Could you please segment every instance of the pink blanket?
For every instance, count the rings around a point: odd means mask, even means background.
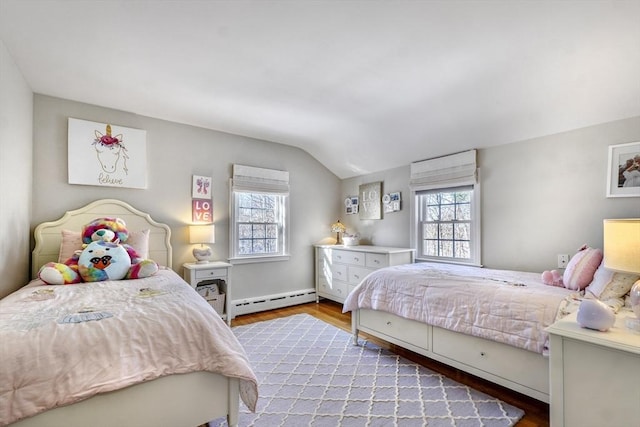
[[[362,308],[385,311],[403,317],[451,330],[500,342],[544,354],[549,334],[544,329],[553,323],[569,304],[573,291],[542,284],[540,274],[433,263],[417,263],[385,268],[371,273],[345,300],[343,312],[352,311]]]
[[[153,277],[136,280],[100,282],[65,286],[44,286],[39,280],[0,300],[0,425],[5,425],[55,407],[74,403],[100,393],[116,390],[130,385],[168,375],[198,371],[209,371],[240,379],[241,398],[251,410],[255,409],[257,397],[257,381],[243,349],[231,331],[204,299],[172,270],[164,269]]]

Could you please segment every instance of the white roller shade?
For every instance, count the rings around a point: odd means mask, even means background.
[[[442,157],[411,163],[409,187],[415,191],[443,187],[474,184],[476,183],[476,150],[468,151]]]
[[[232,190],[236,191],[261,192],[289,194],[289,172],[234,164],[233,167]]]

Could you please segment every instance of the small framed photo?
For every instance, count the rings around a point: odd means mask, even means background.
[[[607,188],[607,197],[640,197],[640,142],[634,142],[630,143],[620,144],[609,146],[608,159]]]
[[[192,184],[192,199],[212,199],[211,190],[212,178],[204,176],[193,175]]]

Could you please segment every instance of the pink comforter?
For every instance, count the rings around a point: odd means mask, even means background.
[[[39,280],[0,300],[0,425],[5,425],[55,407],[74,403],[100,393],[116,390],[130,385],[168,375],[198,371],[209,371],[240,379],[241,398],[251,410],[255,409],[257,397],[257,381],[242,347],[230,330],[208,303],[172,270],[165,269],[146,279],[101,282],[64,286],[44,286]]]
[[[385,311],[403,317],[451,330],[500,342],[539,353],[545,353],[548,335],[545,329],[559,317],[569,305],[573,291],[562,288],[543,285],[540,274],[435,263],[416,263],[377,270],[365,278],[360,285],[349,294],[344,304],[343,312],[352,311],[362,308]]]

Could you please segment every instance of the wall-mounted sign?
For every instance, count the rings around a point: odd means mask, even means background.
[[[192,199],[192,222],[197,224],[208,223],[213,223],[213,207],[211,199]]]
[[[363,184],[359,186],[359,211],[360,219],[381,219],[381,198],[382,182],[374,182],[376,183]]]

